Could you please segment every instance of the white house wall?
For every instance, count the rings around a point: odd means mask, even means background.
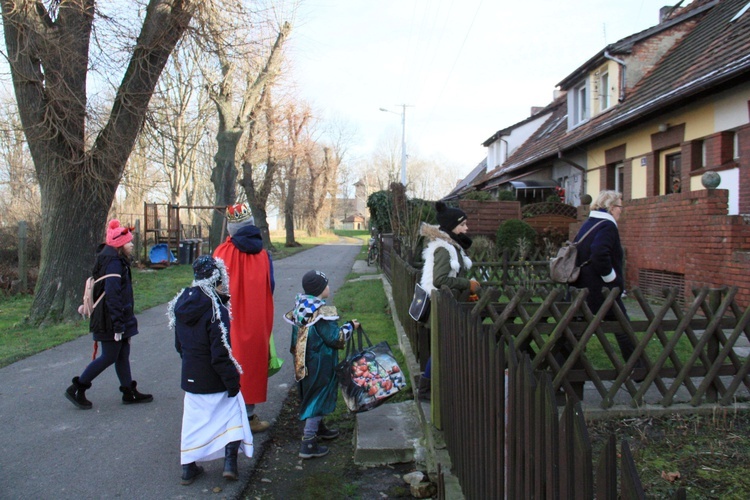
[[[510,155],[523,144],[524,144],[533,133],[548,120],[552,113],[544,113],[538,117],[511,130],[509,134],[502,136],[488,146],[487,159],[488,170],[491,170],[503,164]]]

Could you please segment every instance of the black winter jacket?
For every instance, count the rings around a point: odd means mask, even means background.
[[[93,311],[90,320],[90,331],[93,335],[95,341],[113,341],[115,333],[122,333],[124,339],[138,334],[137,320],[134,313],[134,298],[130,265],[129,260],[125,257],[121,256],[116,248],[102,243],[97,250],[96,262],[92,271],[92,275],[95,279],[108,274],[115,274],[119,276],[105,279],[96,284],[93,291],[94,301],[105,291],[105,297]]]
[[[175,327],[175,346],[182,359],[181,388],[187,392],[198,394],[212,394],[234,389],[238,391],[240,379],[238,371],[229,355],[225,342],[229,345],[229,333],[230,323],[228,311],[224,305],[220,305],[220,317],[215,319],[211,300],[198,286],[184,289],[174,305]],[[225,326],[227,335],[222,339],[221,322]]]
[[[624,289],[624,282],[623,267],[624,255],[617,226],[613,219],[606,212],[592,211],[590,217],[584,222],[575,239],[577,242],[591,227],[603,220],[577,247],[577,265],[583,265],[578,280],[571,285],[577,288],[588,288],[587,304],[595,315],[604,301],[603,287],[610,289],[618,287],[622,293]],[[614,315],[611,311],[605,319],[614,319]],[[618,303],[622,304],[618,296]]]

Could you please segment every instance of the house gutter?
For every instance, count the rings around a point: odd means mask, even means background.
[[[625,99],[625,75],[626,65],[624,61],[613,56],[612,56],[606,49],[603,54],[604,57],[617,63],[620,67],[620,91],[618,99],[618,102],[622,103]]]

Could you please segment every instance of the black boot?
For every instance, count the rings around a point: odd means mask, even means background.
[[[137,389],[137,384],[136,380],[131,382],[131,387],[120,386],[120,390],[123,394],[122,401],[123,399],[123,404],[145,403],[153,401],[153,396],[150,394],[144,394],[140,393]]]
[[[204,468],[197,465],[195,462],[181,466],[183,470],[181,478],[181,485],[188,485],[192,484],[194,480],[204,472]]]
[[[319,424],[318,430],[315,436],[324,440],[330,440],[334,439],[338,437],[340,433],[338,429],[328,428],[325,424],[322,419]]]
[[[91,383],[84,383],[80,382],[79,377],[74,377],[72,380],[72,385],[67,388],[65,394],[66,398],[72,402],[76,406],[81,409],[92,409],[92,403],[85,398],[85,391],[91,388]]]
[[[431,379],[424,377],[422,374],[419,378],[418,393],[418,399],[424,401],[431,401]]]
[[[238,480],[238,450],[241,443],[240,440],[228,443],[225,447],[225,459],[224,464],[223,477],[230,480]]]
[[[307,438],[303,437],[298,455],[300,458],[307,459],[324,456],[329,453],[329,448],[325,446],[317,444],[317,437]]]

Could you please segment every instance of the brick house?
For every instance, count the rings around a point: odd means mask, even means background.
[[[577,206],[583,193],[595,197],[602,188],[622,191],[626,206],[619,226],[626,251],[626,284],[660,296],[661,285],[678,285],[686,297],[693,286],[738,285],[740,304],[750,304],[750,82],[750,3],[746,0],[695,0],[684,8],[663,8],[660,24],[607,46],[557,85],[564,95],[555,101],[547,120],[499,167],[474,184],[476,189],[492,190],[523,176],[544,175],[566,188],[566,201]],[[701,182],[705,172],[717,172],[722,180],[717,190],[706,190]]]

